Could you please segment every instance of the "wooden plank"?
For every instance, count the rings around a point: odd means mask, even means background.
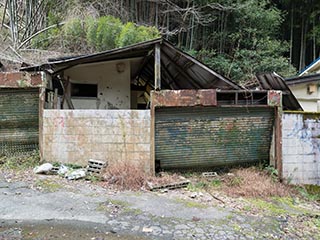
[[[160,48],[160,44],[156,44],[155,47],[155,72],[154,70],[155,78],[155,90],[160,90],[161,88],[161,57]]]

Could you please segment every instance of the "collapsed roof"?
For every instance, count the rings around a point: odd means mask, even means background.
[[[279,75],[275,73],[267,73],[263,74],[260,74],[256,76],[258,80],[258,84],[254,87],[257,88],[267,90],[278,90],[282,91],[283,97],[282,104],[283,102],[283,109],[286,110],[302,110],[303,112],[303,109],[296,98],[291,91],[283,78]]]
[[[144,42],[125,47],[102,52],[98,53],[74,57],[66,57],[58,59],[54,59],[44,64],[37,66],[26,67],[19,70],[24,71],[46,71],[53,75],[64,71],[77,65],[110,61],[125,59],[140,59],[138,69],[134,74],[138,76],[131,76],[131,79],[139,77],[149,84],[154,87],[154,50],[156,45],[159,44],[161,55],[160,59],[161,63],[161,85],[163,89],[208,89],[213,88],[225,90],[237,90],[244,89],[228,78],[224,77],[186,53],[176,48],[169,42],[161,38]]]

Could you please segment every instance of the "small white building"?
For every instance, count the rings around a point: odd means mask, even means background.
[[[290,89],[293,93],[305,111],[314,112],[320,112],[320,74],[314,74],[310,75],[304,75],[286,79],[286,82]]]

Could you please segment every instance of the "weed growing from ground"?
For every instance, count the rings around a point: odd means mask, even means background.
[[[292,192],[290,186],[284,184],[279,182],[269,173],[265,171],[262,171],[254,167],[249,168],[241,168],[232,170],[231,174],[227,174],[224,178],[223,177],[225,185],[223,189],[227,194],[232,196],[253,197],[260,197],[265,198],[277,196],[282,197],[290,196],[291,192]]]
[[[24,170],[30,168],[32,168],[40,164],[40,157],[39,152],[40,151],[36,150],[35,151],[21,155],[13,156],[1,156],[0,159],[0,168],[16,170]]]
[[[299,193],[306,199],[310,201],[320,201],[320,186],[310,185],[306,185],[304,186],[297,186],[296,188]]]

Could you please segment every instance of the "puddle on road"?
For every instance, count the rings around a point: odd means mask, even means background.
[[[113,232],[113,231],[102,225],[96,226],[92,223],[88,225],[79,222],[66,224],[62,223],[49,223],[51,222],[45,223],[42,222],[38,223],[20,223],[8,224],[0,221],[0,240],[31,240],[35,239],[40,240],[44,239],[47,240],[56,239],[60,239],[95,240],[102,240],[106,239],[111,240],[142,240],[149,239],[142,236],[123,235],[123,234]]]

